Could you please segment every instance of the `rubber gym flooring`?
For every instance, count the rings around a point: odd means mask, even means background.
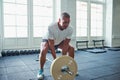
[[[79,76],[76,77],[75,80],[120,80],[120,51],[108,51],[105,53],[100,53],[96,54],[82,51],[76,51],[75,54],[75,59],[77,63],[78,67]],[[0,57],[0,80],[37,80],[36,76],[39,68],[39,63],[40,62],[36,61],[38,54],[31,54],[27,55],[11,56]],[[45,76],[44,80],[53,80],[52,76],[50,74],[50,68],[51,62],[47,61],[45,64],[44,71]],[[47,56],[50,59],[52,59],[52,57],[50,53],[48,53]],[[62,55],[59,53],[57,53],[57,56]]]

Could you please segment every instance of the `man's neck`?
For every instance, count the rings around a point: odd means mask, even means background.
[[[58,21],[58,28],[61,30],[65,30],[63,29],[62,29],[60,24],[59,23]]]

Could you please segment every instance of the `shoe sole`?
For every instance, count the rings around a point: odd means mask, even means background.
[[[42,78],[38,78],[38,80],[44,80],[44,75],[42,75]]]

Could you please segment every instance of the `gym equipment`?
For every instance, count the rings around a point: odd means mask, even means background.
[[[7,55],[6,52],[7,51],[2,51],[1,53],[3,58],[4,57]]]
[[[40,53],[40,49],[38,49],[37,52]]]
[[[30,52],[30,50],[24,50],[24,55],[28,55]]]
[[[15,50],[12,50],[12,51],[11,55],[14,56],[16,55]]]
[[[15,50],[4,50],[1,52],[3,57],[8,56],[12,56],[19,55],[21,53],[19,51]]]
[[[113,51],[120,51],[120,48],[108,48],[108,50]]]
[[[35,49],[33,50],[2,50],[1,53],[3,57],[8,56],[14,56],[19,55],[23,55],[36,54],[40,53],[40,49]]]
[[[75,61],[72,57],[65,55],[61,55],[63,56],[58,57],[54,60],[53,61],[50,68],[51,75],[53,76],[54,80],[74,80],[75,77],[77,73],[77,65]]]
[[[27,50],[27,54],[30,55],[28,54],[32,54],[32,50]]]
[[[31,50],[31,54],[35,54],[35,50]]]
[[[81,49],[78,47],[82,45],[79,45],[83,43],[86,44],[86,49],[88,49],[88,41],[76,41],[76,46],[77,50]]]
[[[38,50],[34,50],[36,51],[33,53],[38,54],[39,53]]]
[[[101,42],[102,46],[103,49],[104,47],[104,40],[93,40],[94,48],[97,48],[96,43],[100,42],[99,43]]]
[[[20,50],[20,54],[23,55],[24,54],[24,50]]]
[[[87,52],[96,53],[103,53],[108,52],[106,50],[102,49],[90,49],[86,50]]]
[[[104,48],[104,40],[93,40],[93,43],[94,47],[95,48],[86,50],[87,52],[94,53],[103,53],[107,52]],[[97,47],[97,44],[96,43],[101,43],[102,46],[101,47]],[[99,45],[100,45],[101,44],[99,44]]]
[[[6,51],[7,56],[12,56],[13,51],[11,50],[7,50],[9,51]]]
[[[77,65],[75,61],[72,57],[65,55],[63,55],[58,57],[54,60],[50,60],[49,58],[46,58],[46,60],[52,63],[50,67],[50,72],[54,79],[55,80],[74,80],[75,76],[78,76],[77,69]],[[41,76],[40,79],[37,80],[40,80],[44,79],[44,76]]]
[[[20,55],[19,51],[15,50],[15,55]]]

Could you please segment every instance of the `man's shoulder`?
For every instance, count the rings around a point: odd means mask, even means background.
[[[73,27],[71,25],[67,28],[69,29],[73,29]]]

